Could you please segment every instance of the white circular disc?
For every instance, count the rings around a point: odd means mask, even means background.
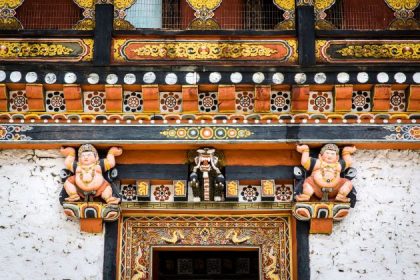
[[[265,79],[265,75],[261,72],[257,72],[253,74],[252,79],[254,83],[258,84],[262,83]]]
[[[297,84],[301,84],[305,83],[307,78],[306,79],[306,74],[304,73],[296,73],[294,79]]]
[[[21,72],[17,71],[14,71],[10,73],[10,80],[13,82],[19,82],[21,80],[22,76]]]
[[[187,83],[193,85],[193,84],[197,84],[199,82],[200,78],[199,74],[195,72],[191,72],[186,74],[185,79]]]
[[[118,81],[118,76],[115,74],[108,74],[106,78],[106,82],[107,84],[111,84],[112,85],[117,83]]]
[[[3,82],[6,78],[6,72],[2,70],[0,70],[0,82]]]
[[[235,72],[230,75],[230,80],[234,83],[240,83],[242,80],[242,74],[238,72]]]
[[[25,77],[26,82],[29,83],[33,83],[37,81],[38,77],[37,73],[35,72],[28,72]]]
[[[65,83],[70,84],[75,83],[77,79],[77,77],[75,73],[71,72],[66,72],[68,73],[65,73],[64,79]]]
[[[420,72],[417,72],[413,74],[413,81],[418,84],[420,83]]]
[[[380,83],[387,83],[389,80],[389,76],[388,74],[384,72],[381,72],[377,74],[377,81]]]
[[[136,82],[136,78],[135,74],[131,73],[127,73],[124,77],[124,83],[126,84],[130,84],[130,85],[135,83]]]
[[[171,85],[172,85],[177,83],[177,79],[178,79],[176,74],[174,73],[168,73],[165,77],[165,83]]]
[[[272,82],[275,84],[282,84],[284,81],[284,75],[281,73],[274,73],[272,77]]]
[[[405,74],[401,72],[397,72],[399,73],[395,73],[394,78],[397,83],[401,84],[405,82],[407,78]]]
[[[210,73],[209,77],[209,81],[212,83],[216,83],[220,82],[220,81],[222,77],[220,73],[218,72],[213,72],[211,73]]]
[[[366,72],[359,72],[357,75],[357,81],[360,83],[364,83],[368,82],[369,78],[369,74]]]
[[[144,74],[143,79],[144,82],[149,84],[155,82],[156,78],[156,76],[154,72],[148,72]]]
[[[339,83],[348,83],[350,79],[350,75],[348,73],[344,72],[341,72],[337,74],[337,79]]]
[[[57,77],[56,74],[52,73],[48,73],[46,74],[44,79],[47,84],[53,84],[57,81]]]
[[[314,77],[314,81],[318,84],[322,84],[326,82],[327,78],[326,74],[321,72],[320,73],[316,73]]]
[[[87,80],[89,84],[97,84],[99,82],[99,78],[100,78],[98,74],[96,73],[90,73],[88,76]]]

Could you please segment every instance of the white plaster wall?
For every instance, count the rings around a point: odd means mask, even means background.
[[[55,150],[48,151],[18,150],[2,150],[0,156],[0,279],[102,279],[103,256],[104,240],[103,234],[92,234],[80,233],[79,224],[66,218],[58,201],[58,197],[62,187],[59,172],[64,166],[64,158]]]
[[[371,151],[364,150],[356,152],[354,167],[358,169],[358,176],[353,181],[358,193],[358,201],[356,207],[345,220],[340,223],[335,223],[333,232],[330,236],[322,235],[310,235],[310,243],[311,279],[329,279],[352,280],[356,279],[373,280],[379,279],[384,280],[420,280],[420,151],[399,151],[395,150]]]

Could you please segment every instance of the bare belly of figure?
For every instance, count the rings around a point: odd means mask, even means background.
[[[313,175],[314,181],[317,186],[317,187],[324,188],[334,188],[338,187],[339,179],[340,181],[339,173],[328,171],[329,172],[324,172],[320,169],[316,171],[315,171]]]

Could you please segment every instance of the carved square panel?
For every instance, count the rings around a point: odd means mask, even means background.
[[[63,91],[46,91],[46,111],[49,112],[65,112],[66,110],[66,104]]]
[[[207,259],[207,274],[210,275],[217,275],[222,273],[222,263],[220,258],[211,258]]]
[[[260,202],[261,200],[261,187],[259,186],[247,185],[249,186],[240,186],[239,188],[240,192],[239,197],[239,202]]]
[[[250,270],[250,259],[248,258],[238,258],[236,262],[236,273],[239,274],[249,274]]]
[[[127,184],[125,185],[121,185],[121,193],[122,201],[124,202],[128,202],[137,201],[137,186],[134,184]]]
[[[84,112],[90,112],[94,113],[105,112],[106,110],[106,103],[105,92],[101,91],[87,91],[83,93],[84,95]]]
[[[252,113],[254,110],[254,99],[255,97],[253,92],[249,91],[239,91],[241,92],[236,92],[236,99],[235,103],[236,112],[239,113]]]
[[[9,110],[12,112],[25,112],[29,111],[28,101],[26,95],[26,91],[22,90],[19,90],[15,91],[9,91]]]
[[[182,93],[180,92],[160,92],[160,109],[161,113],[178,113],[182,111]]]
[[[144,111],[143,110],[143,101],[142,94],[141,92],[125,91],[124,92],[123,107],[123,111],[126,112],[130,112],[135,113]]]
[[[177,270],[178,274],[183,275],[189,275],[193,274],[193,260],[189,258],[182,258],[177,260]]]
[[[331,92],[317,92],[311,91],[309,96],[309,100],[308,111],[311,112],[323,113],[326,112],[333,112],[333,93]]]
[[[352,112],[366,112],[371,111],[371,106],[372,102],[371,93],[370,91],[353,91],[352,96]]]
[[[293,185],[289,184],[283,184],[281,185],[276,185],[275,196],[275,201],[278,202],[291,202],[293,199]]]
[[[390,111],[395,112],[403,112],[405,111],[407,106],[406,95],[404,90],[393,90],[390,99]]]
[[[291,95],[290,91],[272,91],[271,93],[270,108],[271,112],[275,113],[279,113],[290,112],[291,106]]]
[[[199,111],[204,113],[217,112],[218,112],[218,93],[216,92],[200,92],[199,95],[198,103],[199,107]]]
[[[151,195],[151,201],[154,202],[173,202],[174,200],[174,187],[171,185],[152,185],[151,190],[152,194]]]

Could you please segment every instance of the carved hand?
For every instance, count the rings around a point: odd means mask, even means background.
[[[309,146],[307,145],[297,145],[296,150],[300,153],[302,153],[306,151],[309,151]]]
[[[343,152],[352,154],[357,150],[355,146],[346,146],[348,147],[344,147],[342,151]]]
[[[62,155],[63,154],[65,156],[70,156],[68,155],[75,156],[75,149],[71,147],[66,147],[68,148],[61,147],[60,151]]]
[[[109,151],[107,152],[115,156],[119,156],[121,155],[123,151],[122,148],[118,147],[111,147]]]

